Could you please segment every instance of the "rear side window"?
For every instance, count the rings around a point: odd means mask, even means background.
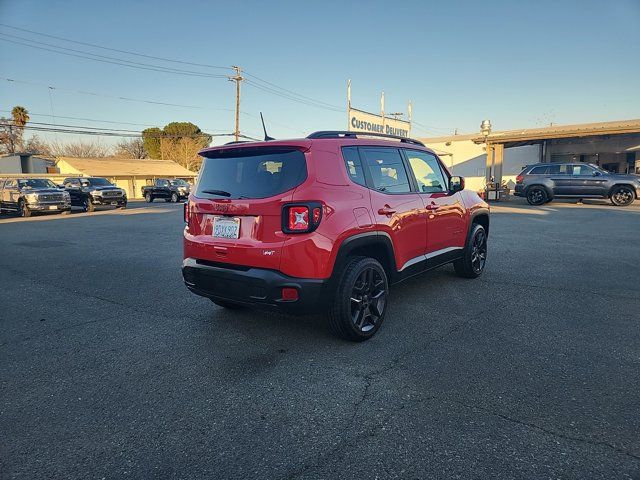
[[[550,165],[548,168],[548,173],[554,175],[566,175],[570,174],[570,166],[566,164],[556,164],[554,165]]]
[[[540,175],[547,174],[548,172],[549,167],[547,166],[535,166],[537,167],[533,167],[529,173],[529,174],[536,175]]]
[[[401,155],[398,149],[390,148],[384,148],[366,147],[360,149],[365,163],[370,172],[374,188],[379,191],[391,193],[409,193],[411,190],[407,175]]]
[[[303,151],[291,149],[276,150],[263,148],[261,149],[242,149],[231,151],[209,152],[213,156],[204,159],[197,186],[195,195],[199,197],[258,198],[266,198],[286,192],[301,184],[307,177],[306,161]],[[218,191],[213,195],[204,191]]]
[[[358,152],[358,147],[343,147],[342,151],[348,176],[353,182],[366,187],[366,182],[362,165]]]

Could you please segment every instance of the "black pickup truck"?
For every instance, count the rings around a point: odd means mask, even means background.
[[[142,194],[146,201],[146,202],[151,203],[157,198],[164,199],[165,202],[176,202],[185,199],[189,196],[190,186],[186,181],[179,179],[156,179],[154,185],[142,186]]]
[[[39,178],[21,178],[17,179],[0,179],[0,211],[14,212],[23,217],[30,217],[33,213],[40,212],[53,212],[65,214],[69,214],[71,210],[70,196],[66,191],[61,191],[57,185],[50,180]]]
[[[70,195],[72,205],[82,207],[85,212],[90,212],[94,211],[96,206],[103,205],[109,205],[124,209],[127,205],[127,199],[126,192],[122,189],[114,185],[104,178],[98,177],[69,177],[64,180],[63,184],[65,189]]]

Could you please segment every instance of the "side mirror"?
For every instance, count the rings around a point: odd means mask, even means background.
[[[593,175],[594,177],[599,176],[602,174],[598,171],[594,171],[592,175]]]
[[[455,193],[464,190],[465,186],[465,182],[464,177],[458,176],[452,176],[449,183],[449,189],[450,193]]]

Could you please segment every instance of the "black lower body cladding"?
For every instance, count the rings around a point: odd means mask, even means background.
[[[303,279],[288,276],[280,272],[272,270],[220,263],[188,258],[183,261],[182,273],[186,286],[195,294],[212,299],[240,304],[256,308],[275,309],[294,314],[301,314],[318,312],[322,308],[324,295],[328,282],[320,279]],[[297,292],[298,300],[282,300],[282,288],[294,288]]]

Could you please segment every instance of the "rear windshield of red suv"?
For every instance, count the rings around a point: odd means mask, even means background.
[[[198,181],[195,195],[200,198],[215,197],[242,198],[266,198],[286,192],[301,184],[307,177],[306,163],[304,153],[296,149],[261,149],[251,150],[244,149],[236,151],[217,151],[209,152],[204,160]]]

